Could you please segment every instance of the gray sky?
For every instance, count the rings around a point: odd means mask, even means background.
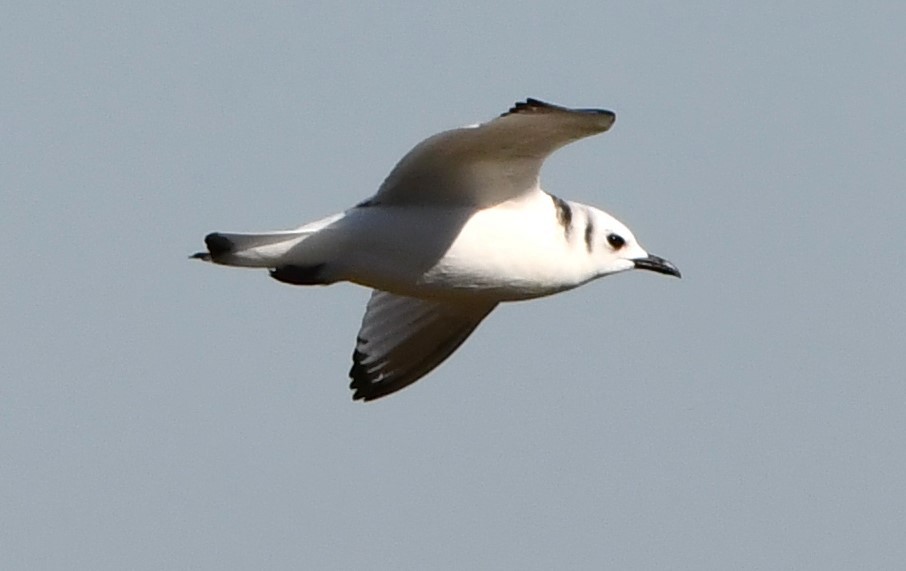
[[[5,6],[0,28],[0,254],[4,270],[0,276],[0,557],[8,569],[601,569],[894,569],[906,559],[906,266],[900,258],[906,240],[904,2],[622,3],[522,2],[443,8],[414,4],[270,3],[81,3],[62,8],[22,2]],[[564,197],[596,205],[625,220],[648,249],[678,264],[683,281],[643,272],[612,277],[560,296],[499,308],[449,361],[413,387],[373,404],[352,403],[346,373],[368,291],[350,285],[306,289],[280,285],[261,272],[219,268],[187,260],[208,231],[286,229],[340,210],[370,195],[398,158],[418,140],[439,130],[489,119],[528,95],[567,105],[613,109],[619,118],[612,131],[562,150],[545,166],[544,187]]]

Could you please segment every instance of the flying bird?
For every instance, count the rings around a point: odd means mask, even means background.
[[[291,285],[327,285],[346,280],[372,289],[355,346],[350,374],[354,400],[370,401],[398,391],[423,377],[449,357],[499,303],[536,298],[569,290],[601,277],[632,269],[643,269],[680,277],[680,271],[667,260],[648,253],[624,224],[602,210],[549,194],[540,187],[539,174],[544,160],[558,149],[574,141],[609,130],[616,118],[613,112],[597,109],[571,109],[529,98],[486,123],[441,132],[420,142],[399,161],[373,196],[347,210],[292,230],[252,234],[214,232],[205,237],[206,250],[190,257],[227,266],[269,269],[270,277]]]

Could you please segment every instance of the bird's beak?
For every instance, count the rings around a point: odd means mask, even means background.
[[[681,274],[678,268],[670,262],[663,258],[653,255],[649,255],[646,257],[632,260],[636,269],[642,269],[649,270],[660,273],[673,276],[680,278]]]

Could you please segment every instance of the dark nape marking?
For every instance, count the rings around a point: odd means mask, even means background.
[[[572,210],[567,202],[553,195],[550,195],[554,204],[556,211],[558,223],[563,227],[565,236],[568,241],[571,232],[572,216]]]
[[[591,218],[590,213],[586,213],[586,223],[584,235],[584,239],[588,253],[591,253],[593,249],[593,244],[594,234],[595,230],[593,222]]]
[[[293,285],[325,285],[330,282],[325,280],[323,273],[324,263],[309,266],[293,265],[287,265],[278,267],[270,271],[270,276],[275,279],[281,282]]]
[[[372,198],[371,198],[364,200],[354,206],[357,208],[364,208],[368,207],[377,206],[378,202]]]

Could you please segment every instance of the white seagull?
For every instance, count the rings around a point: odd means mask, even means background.
[[[647,253],[624,224],[600,209],[552,196],[541,189],[538,175],[546,157],[570,142],[609,130],[616,118],[613,112],[595,109],[570,109],[528,98],[492,121],[442,132],[419,143],[399,161],[374,196],[343,212],[292,230],[256,234],[212,233],[205,237],[207,251],[191,256],[214,264],[269,269],[271,278],[293,285],[326,285],[347,280],[373,289],[357,339],[350,374],[353,399],[370,401],[398,391],[426,375],[454,352],[498,303],[536,298],[575,288],[597,278],[635,268],[681,277],[678,269],[665,259]]]

